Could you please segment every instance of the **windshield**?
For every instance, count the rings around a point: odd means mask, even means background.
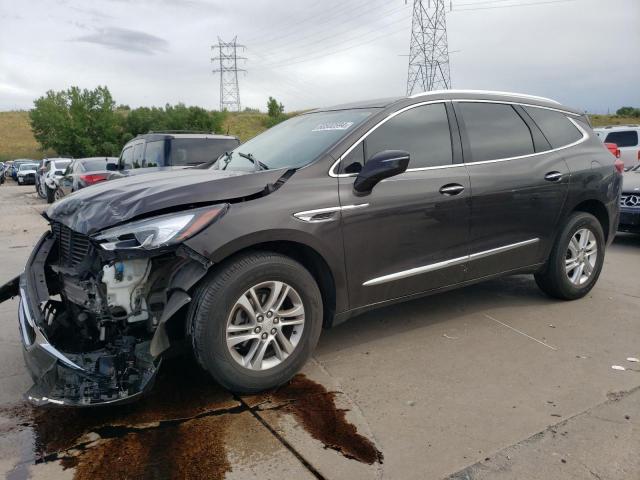
[[[38,168],[38,164],[21,164],[19,167],[20,172],[21,171],[28,170],[35,170]]]
[[[312,162],[322,153],[352,131],[374,112],[372,110],[356,109],[313,113],[298,116],[281,123],[243,144],[230,153],[219,158],[212,168],[223,170],[250,171],[269,169],[292,168],[300,168]]]

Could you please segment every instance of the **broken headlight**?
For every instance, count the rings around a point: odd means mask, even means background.
[[[102,231],[93,237],[104,250],[129,249],[153,249],[173,245],[184,241],[198,233],[226,212],[229,207],[228,203],[157,216],[129,223]]]

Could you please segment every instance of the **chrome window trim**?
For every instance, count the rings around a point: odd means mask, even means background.
[[[366,286],[373,286],[386,283],[445,268],[462,264],[468,261],[482,259],[497,254],[505,252],[525,246],[535,244],[539,242],[539,237],[527,240],[468,255],[460,257],[402,271],[378,277],[366,281],[361,285]]]
[[[399,114],[416,107],[431,104],[450,102],[483,103],[505,104],[544,109],[558,112],[564,114],[569,121],[581,132],[582,138],[570,144],[563,146],[540,152],[519,156],[473,162],[464,162],[459,164],[425,167],[408,168],[405,173],[410,172],[422,171],[460,167],[466,165],[472,165],[517,160],[555,152],[573,147],[587,140],[589,135],[570,115],[575,117],[579,116],[578,114],[557,108],[536,105],[519,102],[495,100],[475,99],[452,99],[448,100],[437,100],[413,104],[395,112],[382,120],[363,135],[333,163],[328,172],[330,177],[337,178],[357,177],[357,173],[349,174],[339,174],[335,173],[335,169],[339,164],[360,142],[364,140],[374,131],[389,120]]]

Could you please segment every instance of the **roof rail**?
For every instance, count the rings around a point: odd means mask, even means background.
[[[437,90],[415,94],[410,96],[409,98],[418,98],[424,96],[441,94],[445,93],[462,94],[485,94],[505,96],[510,96],[526,98],[550,102],[556,104],[561,104],[558,101],[544,97],[518,93],[497,91],[481,90],[469,90],[459,89],[457,90]]]

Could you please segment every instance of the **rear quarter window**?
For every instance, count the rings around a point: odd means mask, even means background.
[[[533,107],[524,107],[527,112],[542,131],[545,136],[553,148],[559,148],[579,141],[583,136],[576,126],[569,120],[565,114],[557,111]]]

